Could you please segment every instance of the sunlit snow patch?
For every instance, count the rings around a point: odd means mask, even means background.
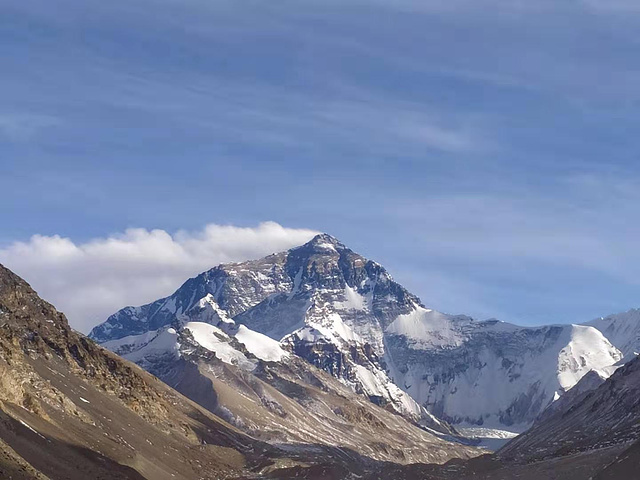
[[[416,305],[414,305],[414,310],[407,314],[398,316],[386,329],[386,334],[393,334],[405,336],[415,344],[427,346],[457,346],[462,343],[463,338],[455,324],[457,317],[452,317],[448,315]]]
[[[234,336],[245,346],[247,350],[263,361],[271,361],[275,362],[280,361],[284,358],[291,355],[281,347],[280,343],[263,334],[254,331],[241,324],[237,332]]]
[[[253,370],[255,367],[255,362],[250,361],[242,352],[233,347],[230,343],[230,337],[220,329],[210,324],[199,322],[187,322],[184,327],[192,333],[194,339],[199,345],[208,350],[215,353],[217,357],[225,363],[237,365],[246,370]]]

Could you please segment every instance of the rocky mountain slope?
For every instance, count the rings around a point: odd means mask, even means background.
[[[468,458],[481,452],[463,445],[449,442],[443,434],[416,426],[395,413],[375,405],[332,376],[284,349],[280,343],[233,321],[220,309],[211,296],[207,295],[192,308],[185,312],[180,323],[154,331],[105,342],[104,346],[143,367],[179,391],[252,436],[275,445],[287,444],[298,451],[328,447],[347,448],[373,460],[400,463],[442,463],[454,457]]]
[[[399,480],[420,478],[446,480],[509,480],[515,478],[523,480],[555,479],[560,480],[614,480],[638,478],[638,468],[640,460],[640,359],[636,358],[616,370],[606,381],[594,371],[587,375],[572,389],[541,416],[527,432],[517,437],[493,455],[487,455],[462,462],[453,460],[444,465],[380,465],[376,471],[366,474],[364,478],[376,479],[391,478]]]
[[[513,440],[497,453],[500,458],[527,462],[585,452],[592,452],[609,448],[621,449],[640,439],[640,359],[636,358],[620,368],[604,382],[594,389],[583,389],[583,393],[578,393],[573,400],[555,408],[552,412],[534,424],[530,430]]]
[[[409,311],[418,300],[395,282],[381,266],[356,254],[328,235],[319,235],[304,246],[258,260],[239,264],[221,265],[189,280],[171,296],[141,307],[128,307],[113,315],[104,323],[93,329],[89,336],[102,343],[128,336],[142,334],[182,322],[186,314],[190,315],[205,299],[219,312],[238,323],[281,343],[288,350],[304,358],[311,364],[328,372],[380,406],[385,406],[424,426],[447,433],[451,430],[417,403],[389,378],[385,364],[381,322],[389,322],[403,312]]]
[[[43,300],[22,279],[0,265],[0,478],[25,479],[174,479],[285,478],[291,471],[318,472],[326,469],[343,478],[352,472],[364,473],[378,465],[374,453],[381,452],[377,458],[391,456],[392,442],[385,443],[385,435],[395,438],[395,449],[403,436],[408,439],[405,457],[443,461],[454,456],[476,455],[475,449],[459,446],[458,452],[448,452],[452,445],[361,399],[361,404],[349,402],[348,394],[325,392],[320,381],[315,386],[319,400],[315,406],[323,405],[353,430],[352,437],[362,435],[373,456],[364,456],[353,450],[323,445],[314,439],[312,430],[298,440],[286,435],[268,443],[243,432],[245,425],[233,425],[181,395],[147,372],[100,347],[87,338],[71,330],[64,316]],[[298,419],[315,415],[298,403],[296,407],[286,403],[276,389],[260,382],[260,375],[273,375],[266,367],[258,376],[242,377],[249,364],[236,367],[214,359],[202,369],[211,369],[206,375],[197,373],[199,366],[186,360],[189,354],[184,349],[185,361],[171,364],[173,372],[211,400],[230,397],[239,410],[260,404],[253,417],[266,416],[270,422],[293,422],[293,407],[297,408]],[[215,382],[221,373],[235,377],[243,389],[219,388]],[[301,373],[294,366],[281,377],[282,389],[297,387],[291,380]],[[147,345],[166,344],[174,333],[168,330],[148,340]],[[198,355],[199,348],[185,333],[180,341],[191,345],[191,355]],[[270,345],[258,340],[256,352],[268,354]],[[248,363],[257,364],[258,358],[243,349]],[[239,417],[229,410],[226,417],[232,423]],[[393,418],[402,423],[394,430]],[[199,381],[189,383],[189,373]],[[314,429],[322,417],[307,428]],[[273,440],[266,429],[264,437]],[[324,430],[335,428],[336,421]],[[307,391],[297,392],[307,398]]]
[[[520,431],[528,427],[549,404],[577,383],[582,376],[593,369],[603,372],[622,359],[622,353],[594,326],[563,325],[526,328],[493,320],[479,322],[465,316],[447,315],[425,307],[417,297],[395,282],[382,266],[357,254],[331,236],[322,234],[300,247],[253,261],[219,266],[189,280],[171,296],[141,307],[126,307],[90,332],[93,339],[103,343],[134,335],[150,335],[162,328],[184,325],[204,301],[221,316],[279,343],[282,348],[332,375],[353,391],[426,427],[446,432],[448,428],[438,417],[455,424],[489,426]]]
[[[261,461],[259,457],[269,446],[250,438],[180,395],[152,376],[105,350],[70,329],[64,316],[43,300],[22,280],[0,265],[0,452],[0,478],[105,478],[225,478],[237,475]]]

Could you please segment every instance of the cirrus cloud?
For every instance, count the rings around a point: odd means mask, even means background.
[[[118,309],[128,305],[139,305],[170,294],[188,278],[218,264],[256,258],[304,243],[317,233],[311,230],[286,228],[274,222],[264,222],[255,227],[244,227],[210,224],[197,232],[179,231],[173,234],[160,229],[131,228],[122,233],[81,243],[56,235],[52,236],[34,235],[26,242],[16,242],[0,250],[0,262],[26,279],[41,295],[67,314],[73,327],[85,333]]]

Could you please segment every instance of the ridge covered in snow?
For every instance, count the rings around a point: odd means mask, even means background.
[[[190,330],[198,343],[213,346],[202,338],[223,338],[222,334],[242,344],[255,357],[281,363],[291,353],[326,371],[357,392],[431,428],[444,428],[438,417],[454,424],[501,428],[519,431],[529,426],[548,405],[576,384],[585,374],[594,369],[610,375],[610,367],[635,347],[626,344],[633,319],[609,323],[615,325],[612,342],[594,325],[556,325],[537,327],[523,327],[495,320],[477,321],[463,315],[450,315],[427,308],[417,297],[395,282],[382,266],[355,253],[333,237],[322,233],[303,246],[257,260],[218,266],[189,280],[172,295],[147,305],[122,309],[92,331],[91,336],[109,348],[113,347],[112,341],[133,335],[145,337],[171,325]],[[201,335],[193,323],[212,325],[221,331]]]
[[[587,323],[587,325],[593,326],[603,333],[607,339],[623,353],[625,361],[629,361],[640,353],[640,309],[633,309],[626,312],[611,315],[593,320]]]
[[[165,326],[156,330],[105,342],[101,345],[142,366],[151,363],[159,357],[178,357],[180,352],[179,332],[186,333],[201,347],[213,353],[222,361],[250,371],[254,369],[257,363],[255,359],[271,362],[280,362],[291,354],[283,349],[280,343],[243,325],[238,325],[221,310],[210,295],[206,295],[169,327]]]
[[[565,456],[581,452],[587,452],[591,455],[598,455],[597,450],[623,450],[640,439],[640,359],[633,358],[605,379],[596,372],[592,372],[576,385],[576,391],[570,390],[565,401],[561,400],[540,418],[531,429],[511,442],[498,452],[499,458],[530,462],[546,458]],[[637,456],[636,459],[627,459],[634,467],[634,475],[615,476],[610,478],[637,478]],[[619,461],[625,460],[624,455]]]

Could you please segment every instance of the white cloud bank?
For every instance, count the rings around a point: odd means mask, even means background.
[[[34,235],[28,242],[16,242],[0,250],[0,262],[24,278],[45,298],[66,314],[74,328],[85,333],[119,309],[127,305],[139,305],[170,294],[188,278],[219,264],[257,258],[305,243],[317,233],[311,230],[285,228],[275,222],[265,222],[253,228],[209,224],[200,232],[179,231],[173,235],[163,230],[129,229],[124,233],[77,244],[70,239],[57,236]]]

